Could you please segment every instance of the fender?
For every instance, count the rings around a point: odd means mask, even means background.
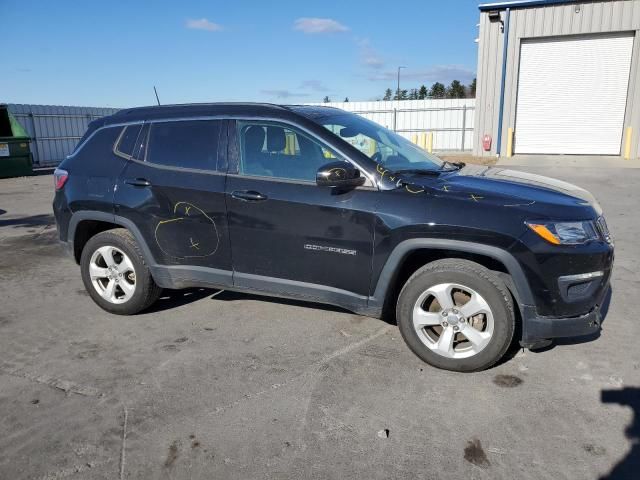
[[[156,262],[141,233],[137,226],[130,220],[124,217],[118,216],[112,213],[101,211],[84,210],[73,213],[70,220],[67,239],[70,247],[70,251],[73,252],[73,244],[77,227],[80,222],[87,220],[101,221],[115,224],[123,227],[129,230],[134,237],[142,252],[146,264],[150,266],[156,265]]]
[[[471,242],[455,240],[441,239],[416,238],[403,241],[396,246],[389,256],[378,279],[374,293],[369,299],[368,306],[373,309],[382,309],[386,295],[395,275],[404,259],[413,251],[425,248],[430,249],[453,250],[465,253],[479,254],[492,258],[504,264],[513,282],[506,282],[508,286],[514,289],[513,293],[520,307],[524,305],[534,305],[533,295],[523,269],[513,255],[506,251],[497,247]]]

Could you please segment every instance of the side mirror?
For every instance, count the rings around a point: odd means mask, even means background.
[[[325,165],[318,170],[316,176],[316,182],[318,186],[346,188],[353,188],[364,185],[366,178],[360,175],[360,171],[348,162],[340,161],[335,161]]]

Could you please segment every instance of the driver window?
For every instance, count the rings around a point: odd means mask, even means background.
[[[240,142],[240,173],[245,175],[280,178],[284,179],[315,182],[317,169],[332,161],[341,160],[338,155],[308,136],[287,126],[273,123],[239,122]]]

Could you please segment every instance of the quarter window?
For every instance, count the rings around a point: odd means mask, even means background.
[[[118,143],[115,149],[116,153],[127,158],[131,158],[133,154],[134,148],[139,134],[142,127],[141,125],[130,125],[125,127],[120,137],[119,138]]]
[[[151,124],[147,149],[146,160],[151,163],[168,166],[204,170],[215,170],[217,165],[218,144],[220,129],[220,121],[202,120],[192,121],[160,122]]]
[[[277,124],[253,123],[239,123],[241,151],[240,173],[245,175],[271,177],[314,182],[318,169],[329,162],[339,158],[336,154],[316,140],[287,126]]]

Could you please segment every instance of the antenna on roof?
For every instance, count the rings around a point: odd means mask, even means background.
[[[155,86],[153,87],[157,102],[158,105],[161,105],[158,95],[156,87]]]

